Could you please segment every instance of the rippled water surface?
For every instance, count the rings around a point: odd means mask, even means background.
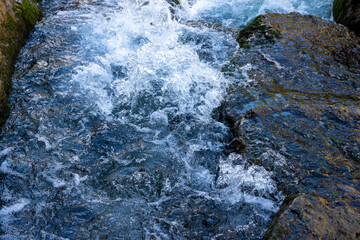
[[[239,155],[226,151],[228,127],[217,120],[217,110],[224,98],[229,81],[222,76],[220,69],[224,63],[238,48],[233,36],[237,27],[242,27],[258,14],[270,11],[283,12],[298,11],[330,18],[331,1],[215,0],[181,1],[182,7],[170,7],[168,2],[160,0],[123,0],[85,1],[49,0],[43,2],[45,17],[37,26],[20,56],[13,79],[14,85],[11,101],[13,110],[2,132],[0,143],[0,209],[1,239],[194,239],[201,236],[205,239],[260,239],[283,198],[271,176],[264,168],[250,164]],[[203,22],[220,23],[226,27],[205,24]]]
[[[252,19],[258,15],[270,12],[284,13],[295,12],[299,12],[303,14],[311,14],[327,19],[331,19],[331,9],[333,1],[329,0],[316,0],[312,1],[306,0],[196,0],[191,2],[188,4],[184,4],[186,10],[184,14],[187,18],[194,19],[203,19],[210,22],[217,22],[227,26],[242,27],[246,26]],[[188,1],[183,1],[187,3]]]

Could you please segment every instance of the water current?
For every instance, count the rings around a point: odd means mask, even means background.
[[[285,0],[180,0],[181,6],[171,7],[166,0],[98,0],[90,1],[44,0],[42,4],[45,17],[37,26],[20,54],[13,79],[11,100],[12,112],[0,136],[0,211],[1,239],[254,239],[260,239],[284,198],[270,175],[263,167],[250,164],[240,155],[227,151],[228,126],[216,119],[216,111],[225,97],[229,81],[221,74],[221,66],[239,49],[233,37],[236,29],[243,27],[259,14],[267,12],[286,12],[297,11],[331,19],[331,1]]]

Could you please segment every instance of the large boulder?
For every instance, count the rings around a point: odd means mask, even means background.
[[[335,21],[344,25],[348,27],[353,31],[354,31],[358,34],[360,34],[360,1],[358,0],[335,0],[333,6],[333,14]]]
[[[35,0],[24,0],[20,1],[12,0],[0,0],[0,128],[7,117],[9,111],[9,107],[7,101],[11,86],[11,77],[16,59],[18,53],[23,45],[25,44],[27,36],[36,23],[42,16],[40,9]]]
[[[312,16],[292,13],[288,14],[267,14],[260,16],[238,34],[240,49],[223,69],[224,74],[234,82],[229,91],[229,95],[223,106],[223,115],[232,128],[233,139],[229,145],[233,151],[237,151],[250,161],[263,166],[271,172],[286,197],[279,213],[274,218],[264,239],[355,239],[360,236],[360,69],[360,53],[359,38],[344,26]]]

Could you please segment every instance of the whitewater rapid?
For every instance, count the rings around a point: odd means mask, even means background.
[[[237,29],[243,27],[257,15],[269,11],[284,12],[297,11],[314,14],[330,19],[330,1],[270,0],[249,1],[245,0],[222,1],[216,0],[180,1],[181,6],[171,6],[166,0],[124,0],[84,1],[80,4],[65,0],[43,2],[45,17],[37,26],[20,55],[13,78],[12,111],[0,139],[1,239],[193,239],[200,236],[209,239],[217,238],[260,239],[284,198],[269,172],[262,167],[250,163],[239,154],[229,152],[227,146],[229,135],[228,126],[217,116],[230,82],[221,73],[222,66],[239,48],[234,38]],[[285,164],[285,160],[280,155],[278,164]]]

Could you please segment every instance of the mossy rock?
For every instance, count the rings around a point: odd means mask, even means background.
[[[266,17],[262,15],[256,17],[249,25],[239,32],[237,39],[238,42],[241,48],[251,48],[251,46],[262,44],[266,44],[267,43],[272,44],[276,38],[280,38],[281,35],[279,30],[274,27],[270,26],[265,23]]]
[[[179,0],[166,0],[170,5],[169,9],[171,13],[172,18],[174,19],[176,18],[175,14],[176,16],[175,12],[176,14],[176,9],[177,7],[181,7],[181,4]]]
[[[38,5],[37,4],[27,0],[25,0],[20,4],[15,4],[14,6],[14,10],[17,16],[24,21],[25,25],[30,28],[31,28],[35,25],[37,21],[41,19],[43,15]]]
[[[334,19],[339,19],[344,12],[344,11],[346,7],[347,0],[335,0],[333,4],[333,15]]]
[[[167,0],[167,2],[173,6],[180,5],[180,1],[178,0]]]
[[[42,13],[37,3],[30,0],[25,0],[21,2],[14,2],[10,8],[2,9],[6,13],[5,18],[1,19],[0,28],[0,58],[1,56],[0,68],[0,127],[3,125],[9,113],[8,97],[11,89],[11,78],[17,56],[22,46],[25,44],[27,36],[36,23],[38,21],[43,17]]]

